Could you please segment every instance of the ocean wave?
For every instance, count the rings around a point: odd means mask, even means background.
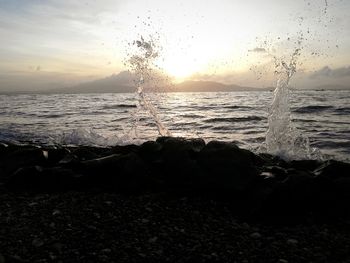
[[[337,115],[346,115],[350,114],[350,107],[339,107],[341,108],[337,108],[334,110]]]
[[[67,115],[71,115],[69,114],[49,114],[44,116],[47,118],[57,118],[66,117]]]
[[[228,105],[227,106],[223,106],[222,108],[229,109],[245,109],[249,110],[247,109],[251,109],[253,108],[248,106],[244,106],[232,105],[233,106]]]
[[[333,138],[333,141],[329,140],[319,141],[313,143],[316,147],[323,148],[328,148],[332,149],[337,148],[335,149],[342,148],[350,149],[350,141],[346,140],[334,140]]]
[[[105,105],[100,109],[111,109],[126,108],[134,108],[138,107],[134,104],[114,104],[110,105]]]
[[[265,119],[265,118],[257,116],[248,116],[246,117],[226,117],[212,118],[204,120],[203,122],[210,123],[227,122],[239,122],[256,121],[260,121]]]
[[[309,105],[311,106],[306,106],[298,108],[293,110],[293,112],[302,113],[308,113],[319,112],[329,110],[335,109],[334,108],[333,106],[315,105]]]
[[[179,115],[179,117],[184,118],[203,118],[204,116],[203,115],[195,114],[181,114],[183,115]]]

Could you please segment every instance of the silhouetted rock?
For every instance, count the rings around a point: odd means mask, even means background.
[[[119,154],[115,154],[95,159],[82,162],[81,163],[80,169],[85,176],[84,179],[86,184],[100,186],[113,189],[132,191],[138,191],[147,188],[147,167],[143,160],[137,155],[132,152],[124,155]]]
[[[70,154],[70,150],[66,148],[61,147],[59,148],[51,148],[47,149],[47,157],[49,165],[53,165],[51,166],[58,164],[63,158],[69,154]]]
[[[201,178],[208,188],[214,188],[223,190],[242,191],[246,190],[248,186],[258,174],[257,168],[254,165],[256,157],[253,153],[245,149],[241,149],[236,145],[232,143],[226,143],[215,141],[210,141],[203,149],[200,153],[198,160],[205,177]]]
[[[235,143],[212,141],[207,144],[201,139],[192,139],[168,137],[161,137],[154,141],[148,141],[139,146],[133,145],[106,147],[45,147],[6,145],[0,143],[0,186],[4,184],[10,189],[49,191],[64,191],[74,189],[97,189],[128,193],[157,192],[169,192],[185,195],[198,195],[213,199],[220,198],[230,202],[237,212],[242,212],[250,215],[265,214],[282,214],[287,215],[316,212],[322,214],[343,214],[350,213],[348,203],[350,199],[350,164],[337,161],[318,162],[313,160],[287,161],[268,154],[255,154],[247,150],[239,148]]]
[[[156,142],[161,144],[165,150],[166,151],[174,152],[183,151],[189,151],[198,152],[202,150],[205,146],[205,144],[204,140],[200,138],[188,139],[180,137],[160,137],[158,138],[157,138]]]
[[[298,170],[311,171],[309,172],[313,171],[321,165],[321,162],[317,160],[292,160],[290,163],[290,167],[291,167]]]
[[[325,177],[333,179],[345,177],[350,177],[350,163],[346,163],[338,161],[332,160],[328,161],[327,161],[314,171],[315,174],[320,177]]]
[[[39,166],[33,166],[29,167],[20,168],[7,180],[7,186],[13,189],[20,189],[35,190],[48,191],[67,190],[74,189],[78,186],[78,181],[81,176],[71,170],[62,168],[60,167],[46,168]]]
[[[158,175],[158,179],[162,180],[166,184],[171,187],[182,187],[189,186],[193,189],[193,185],[197,183],[196,177],[200,172],[197,163],[197,156],[200,150],[204,148],[205,144],[204,140],[200,139],[190,139],[170,137],[159,137],[156,142],[161,145],[160,157],[156,166],[154,171]]]

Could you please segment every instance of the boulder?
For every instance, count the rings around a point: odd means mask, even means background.
[[[70,190],[76,188],[79,184],[80,175],[76,173],[71,170],[59,167],[46,168],[39,166],[33,166],[29,167],[19,168],[8,180],[6,184],[9,188],[15,189],[36,190],[46,191],[61,190]]]
[[[135,153],[132,152],[124,155],[120,154],[115,154],[91,160],[81,162],[81,165],[78,170],[84,175],[84,184],[99,186],[112,189],[116,189],[128,191],[136,191],[146,189],[150,184],[150,178],[148,175],[148,168],[145,162]]]
[[[37,165],[44,166],[47,162],[47,152],[39,147],[16,147],[15,149],[7,154],[2,158],[0,166],[3,173],[2,177],[6,177],[9,176],[20,167],[33,166]]]
[[[69,154],[70,154],[70,150],[66,148],[60,147],[58,148],[56,147],[46,148],[47,154],[48,164],[52,166],[54,166],[58,164],[62,159]]]
[[[194,138],[190,139],[179,137],[161,137],[157,138],[156,142],[162,145],[164,150],[169,152],[188,151],[198,152],[202,150],[205,146],[205,142],[203,139],[199,138]]]
[[[321,162],[318,160],[292,160],[289,165],[289,167],[293,168],[297,170],[300,170],[312,172],[313,171],[321,165]]]
[[[139,154],[141,157],[142,158],[148,162],[153,163],[157,163],[161,162],[162,158],[161,150],[163,148],[161,144],[155,141],[146,141],[141,145],[139,150]]]
[[[331,200],[328,195],[324,185],[319,183],[312,173],[299,170],[289,169],[287,178],[286,179],[275,184],[272,191],[266,200],[263,205],[263,211],[269,214],[286,215],[295,215],[306,214],[311,212],[328,211],[331,207]]]
[[[254,164],[257,158],[253,153],[245,149],[241,149],[236,145],[232,143],[227,143],[215,141],[211,141],[203,148],[199,155],[198,162],[202,169],[203,175],[200,179],[206,186],[204,187],[220,190],[236,191],[241,192],[246,190],[247,188],[258,175],[258,171]]]
[[[329,178],[333,180],[344,177],[349,178],[350,176],[350,163],[347,163],[333,160],[329,160],[316,169],[314,172],[315,175],[321,177],[325,177]]]
[[[157,139],[156,144],[161,146],[159,152],[153,152],[153,156],[157,157],[152,165],[152,173],[157,176],[158,180],[169,187],[174,187],[178,188],[191,187],[197,183],[196,177],[199,172],[199,168],[197,164],[197,157],[201,149],[203,149],[205,145],[204,139],[190,139],[170,137],[161,137]]]

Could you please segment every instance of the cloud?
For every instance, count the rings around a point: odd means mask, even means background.
[[[256,48],[249,50],[247,51],[251,52],[262,53],[266,53],[267,52],[265,48],[256,47]]]
[[[324,77],[331,78],[337,78],[350,77],[350,66],[337,68],[336,69],[332,69],[328,66],[326,66],[320,69],[321,70],[316,71],[310,75],[310,78],[313,79]]]

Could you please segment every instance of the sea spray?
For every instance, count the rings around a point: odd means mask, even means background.
[[[310,23],[307,29],[303,28],[305,17],[311,16],[298,16],[298,25],[301,29],[296,35],[294,42],[287,32],[287,41],[279,43],[284,43],[280,48],[282,53],[286,52],[287,48],[290,44],[294,45],[290,59],[280,55],[276,55],[276,47],[271,48],[274,41],[264,41],[263,45],[259,45],[259,50],[262,50],[264,54],[273,59],[275,67],[275,73],[277,76],[277,81],[272,103],[269,109],[268,116],[268,130],[267,130],[264,144],[260,147],[260,151],[265,151],[272,154],[277,155],[285,159],[323,159],[323,156],[317,148],[310,147],[309,139],[305,134],[301,134],[293,124],[291,117],[290,102],[290,94],[292,90],[290,84],[291,80],[297,71],[297,66],[304,64],[298,60],[306,61],[311,57],[323,55],[319,50],[317,53],[307,40],[318,40],[319,43],[322,36],[315,34],[311,34]],[[324,8],[319,16],[310,19],[313,20],[316,18],[317,22],[315,26],[319,24],[325,19],[328,14],[328,1],[324,0]],[[282,37],[277,37],[278,43]],[[331,18],[329,22],[334,21]],[[252,67],[253,72],[256,69]],[[327,27],[326,23],[323,27]]]
[[[132,45],[137,47],[136,54],[133,54],[128,61],[132,71],[135,74],[136,78],[135,80],[136,92],[138,99],[137,108],[134,114],[134,124],[132,128],[134,132],[136,137],[138,137],[137,130],[139,119],[139,113],[142,108],[147,111],[154,121],[157,127],[160,136],[171,136],[170,132],[164,125],[160,119],[156,108],[153,104],[150,96],[146,94],[145,87],[152,85],[159,80],[159,74],[157,71],[159,68],[155,65],[155,61],[159,55],[156,44],[151,37],[147,42],[142,35],[140,39],[133,42]]]
[[[294,126],[291,120],[290,101],[290,81],[296,72],[297,66],[297,60],[300,54],[300,50],[298,47],[292,55],[289,63],[275,58],[276,71],[275,72],[278,76],[277,84],[274,92],[274,96],[272,104],[269,110],[268,121],[268,130],[266,134],[266,139],[265,143],[267,152],[288,159],[294,159],[311,158],[311,151],[308,138],[306,136],[302,136]]]

